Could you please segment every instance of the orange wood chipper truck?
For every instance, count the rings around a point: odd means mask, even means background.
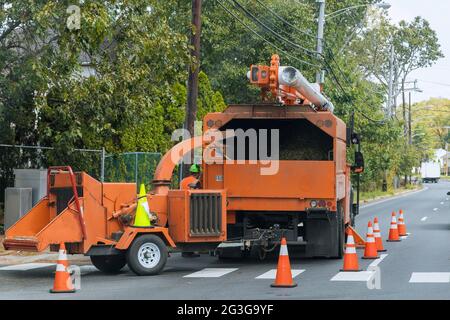
[[[73,173],[71,167],[52,167],[48,169],[48,193],[33,209],[7,230],[3,246],[8,250],[42,251],[48,248],[57,252],[60,243],[65,243],[69,254],[81,253],[91,257],[92,263],[101,271],[112,273],[117,272],[127,264],[132,271],[139,275],[157,274],[163,270],[170,251],[188,252],[208,250],[222,257],[242,257],[248,254],[257,254],[262,258],[279,244],[281,236],[286,237],[290,246],[304,256],[338,258],[342,256],[345,237],[345,225],[352,225],[358,209],[357,204],[353,205],[350,174],[363,172],[364,162],[361,153],[356,151],[354,165],[347,164],[346,151],[351,144],[359,144],[358,136],[346,127],[343,121],[333,115],[333,105],[315,85],[309,83],[297,69],[280,65],[278,56],[273,55],[270,66],[253,65],[247,76],[251,83],[261,88],[263,103],[246,105],[230,105],[224,112],[207,114],[203,121],[203,131],[211,133],[208,139],[205,135],[183,140],[163,156],[154,174],[153,190],[147,194],[147,201],[153,224],[147,227],[135,227],[133,221],[137,205],[136,186],[130,183],[101,183],[83,172]],[[170,188],[174,169],[187,153],[200,146],[204,152],[204,160],[201,166],[200,189],[174,190]],[[275,145],[279,155],[270,159],[260,154],[275,154]],[[275,133],[268,138],[262,136],[268,132]],[[237,131],[244,134],[240,141]],[[228,152],[236,148],[243,152]],[[259,152],[265,148],[271,150],[264,153]],[[257,153],[250,151],[256,146]]]

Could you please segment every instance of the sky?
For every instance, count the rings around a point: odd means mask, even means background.
[[[433,66],[429,68],[416,70],[410,76],[408,80],[412,81],[419,80],[418,85],[423,93],[414,92],[412,100],[415,102],[426,100],[432,97],[439,97],[450,98],[450,4],[450,0],[385,0],[392,6],[388,11],[391,18],[394,22],[398,22],[402,20],[410,21],[417,16],[421,16],[430,22],[431,28],[435,30],[439,39],[441,45],[441,49],[446,58],[441,59]]]

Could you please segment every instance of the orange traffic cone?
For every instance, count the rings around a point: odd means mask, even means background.
[[[400,241],[397,223],[395,212],[392,212],[392,217],[390,226],[388,242],[400,242]]]
[[[293,281],[288,252],[286,239],[283,237],[281,241],[281,244],[277,269],[275,282],[270,286],[275,287],[279,287],[288,288],[295,287],[298,285]]]
[[[60,254],[58,259],[55,276],[53,288],[50,289],[50,293],[71,293],[75,292],[75,291],[70,274],[67,269],[67,258],[65,255],[65,247],[63,243],[60,246]]]
[[[399,211],[398,226],[398,232],[400,237],[403,236],[407,236],[406,227],[406,226],[404,222],[403,210],[401,210]]]
[[[340,270],[343,271],[348,272],[351,271],[361,271],[361,269],[359,269],[358,258],[356,251],[356,247],[353,234],[353,231],[350,227],[347,231],[347,241],[346,248],[344,256],[344,260],[343,269]]]
[[[384,249],[384,248],[380,230],[379,225],[378,219],[376,216],[374,219],[374,233],[375,241],[378,253],[379,252],[385,252],[388,250]]]
[[[375,242],[375,238],[373,232],[373,228],[372,223],[370,220],[368,223],[368,229],[367,234],[366,245],[364,254],[363,259],[379,259],[377,247]]]

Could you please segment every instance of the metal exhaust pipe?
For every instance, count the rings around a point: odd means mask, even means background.
[[[331,101],[330,101],[317,90],[302,74],[300,71],[293,67],[289,66],[280,66],[279,71],[278,80],[280,85],[286,85],[291,87],[295,87],[299,92],[315,106],[323,110],[333,112],[334,110],[334,106]]]

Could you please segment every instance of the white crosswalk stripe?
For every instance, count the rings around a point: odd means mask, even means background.
[[[25,263],[27,264],[9,265],[11,266],[0,267],[0,271],[23,271],[35,269],[43,268],[57,265],[54,263]]]
[[[239,269],[237,268],[206,268],[201,270],[184,276],[184,278],[218,278],[235,271]]]
[[[272,269],[256,277],[255,279],[275,279],[276,277],[276,273],[277,269]],[[291,269],[292,277],[294,278],[305,271],[306,270],[300,269]]]
[[[349,281],[362,282],[366,282],[371,279],[374,273],[373,271],[362,271],[358,272],[340,272],[330,279],[330,281]]]
[[[413,272],[409,281],[409,283],[450,283],[450,272]]]

